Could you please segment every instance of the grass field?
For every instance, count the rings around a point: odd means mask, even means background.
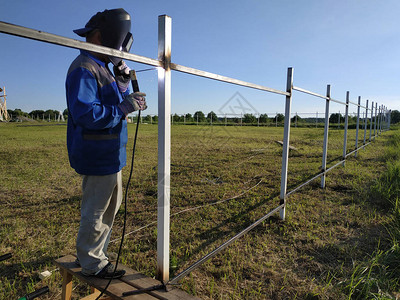
[[[284,223],[276,217],[269,219],[181,281],[182,289],[203,299],[337,299],[367,298],[364,290],[359,291],[366,279],[365,272],[373,274],[371,263],[392,248],[395,239],[388,229],[395,220],[392,206],[383,203],[382,196],[387,189],[381,183],[387,171],[387,161],[400,158],[395,146],[390,146],[397,131],[393,130],[385,133],[360,152],[357,158],[349,157],[345,167],[338,167],[327,176],[327,189],[319,189],[319,180],[288,198],[287,219]],[[279,204],[279,198],[282,148],[276,141],[282,140],[283,128],[265,127],[181,126],[172,126],[171,205],[171,274],[176,274],[262,216]],[[45,285],[50,287],[51,293],[41,299],[59,299],[61,291],[61,276],[52,263],[54,259],[74,252],[75,240],[79,224],[80,190],[81,178],[69,166],[66,147],[66,126],[44,123],[0,124],[1,183],[0,188],[0,254],[13,252],[13,258],[0,263],[0,299],[14,299]],[[153,277],[156,269],[157,164],[157,125],[141,125],[139,132],[133,182],[129,192],[127,235],[122,254],[122,263]],[[288,189],[293,188],[319,172],[322,158],[323,128],[291,128],[291,144],[298,150],[290,152]],[[328,167],[338,161],[343,151],[343,130],[331,129],[329,137]],[[379,284],[379,292],[373,285],[366,290],[380,299],[396,299],[399,282],[394,280]],[[117,252],[123,219],[122,208],[115,223],[111,250]],[[76,299],[88,293],[88,287],[74,281],[74,295]],[[349,130],[348,151],[354,149],[355,130]],[[54,271],[52,276],[41,281],[37,273],[46,270]],[[132,137],[135,125],[128,126],[130,138],[128,148],[132,147]],[[127,166],[122,172],[126,183],[129,171]],[[132,152],[128,149],[128,161]],[[394,198],[392,193],[385,198]]]

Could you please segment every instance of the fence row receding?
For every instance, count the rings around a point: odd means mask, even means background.
[[[0,22],[0,32],[31,39],[72,48],[86,50],[118,57],[135,62],[157,67],[158,71],[158,188],[157,239],[157,275],[159,279],[172,284],[177,282],[194,269],[215,255],[262,222],[279,211],[280,219],[285,219],[286,202],[289,196],[316,179],[321,178],[321,187],[325,187],[326,174],[334,168],[345,163],[346,157],[353,154],[373,141],[381,132],[390,128],[390,110],[385,106],[372,102],[370,108],[367,100],[365,105],[361,105],[361,97],[358,97],[358,103],[351,102],[348,91],[344,102],[331,98],[329,84],[325,96],[297,87],[293,85],[293,68],[288,68],[286,91],[282,91],[259,85],[223,76],[176,64],[171,62],[171,17],[163,15],[158,17],[158,60],[92,44],[3,22]],[[284,129],[281,178],[280,201],[279,205],[267,214],[177,275],[173,278],[169,279],[169,258],[170,206],[170,162],[171,140],[171,74],[172,70],[267,92],[281,95],[285,97]],[[290,131],[292,111],[291,107],[294,91],[305,93],[325,100],[326,104],[325,109],[324,134],[322,165],[322,172],[288,192],[287,187],[287,181]],[[327,159],[329,120],[329,107],[331,101],[344,105],[344,137],[343,156],[341,161],[326,169]],[[356,124],[356,142],[353,151],[347,153],[347,136],[350,105],[355,105],[357,109]],[[361,108],[363,112],[363,132],[359,130]],[[360,139],[360,134],[364,135]]]

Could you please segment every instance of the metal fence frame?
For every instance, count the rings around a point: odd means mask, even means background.
[[[346,96],[346,102],[333,99],[330,95],[330,85],[327,86],[326,97],[293,85],[293,68],[288,68],[286,91],[281,91],[264,86],[176,64],[171,62],[171,35],[172,19],[166,15],[160,15],[158,19],[158,60],[80,41],[0,21],[0,32],[21,37],[72,48],[85,50],[121,58],[127,60],[152,66],[158,67],[158,180],[157,271],[157,278],[172,284],[177,282],[194,269],[218,253],[246,233],[278,211],[281,219],[285,219],[287,197],[313,181],[321,177],[321,188],[325,187],[326,174],[334,168],[345,163],[346,158],[353,154],[357,155],[358,150],[371,143],[373,139],[383,131],[390,129],[390,110],[383,106],[376,103],[372,102],[371,109],[368,108],[368,99],[365,106],[360,105],[361,97],[358,98],[358,103],[349,101],[349,91]],[[285,111],[280,198],[280,204],[267,214],[199,260],[173,278],[169,280],[169,245],[170,223],[170,163],[171,141],[171,70],[255,89],[285,96],[286,101]],[[291,107],[294,91],[305,93],[326,100],[322,168],[322,172],[287,193],[287,176],[289,157],[290,125],[291,121]],[[334,102],[345,105],[345,127],[343,157],[341,161],[326,169],[329,131],[329,102]],[[357,128],[355,149],[348,153],[347,145],[348,110],[350,104],[357,106]],[[361,147],[358,143],[360,108],[365,109],[364,132],[364,139]],[[368,110],[370,110],[370,127],[368,143],[366,139],[367,132]],[[372,137],[372,129],[374,125],[374,133]]]

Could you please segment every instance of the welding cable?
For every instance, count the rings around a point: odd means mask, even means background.
[[[171,217],[178,215],[182,213],[202,208],[208,206],[210,206],[222,203],[228,201],[236,199],[242,196],[258,186],[262,181],[261,179],[257,184],[241,193],[233,197],[202,205],[185,209],[182,210],[172,214],[171,213]],[[126,234],[125,236],[127,236],[142,230],[148,227],[157,223],[157,221],[153,221],[145,225]],[[116,242],[117,241],[121,239],[122,238],[117,238],[115,239],[110,241],[110,243]]]
[[[120,256],[122,249],[123,244],[126,230],[127,212],[127,199],[128,191],[133,172],[133,168],[135,155],[136,144],[138,132],[138,130],[140,122],[141,110],[139,110],[134,138],[133,146],[133,150],[129,177],[126,185],[124,199],[124,218],[122,234],[121,240],[119,248],[113,275],[109,280],[107,284],[96,300],[100,299],[111,283],[115,275],[118,265]]]
[[[135,71],[136,73],[141,72],[149,71],[152,70],[156,70],[157,68],[158,67],[154,67],[152,68],[144,69]]]

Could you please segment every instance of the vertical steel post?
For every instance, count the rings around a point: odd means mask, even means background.
[[[381,113],[381,106],[382,108],[381,104],[378,108],[377,121],[377,133],[378,137],[380,133],[380,129]]]
[[[328,141],[329,121],[329,114],[330,94],[330,85],[327,85],[327,90],[326,95],[327,99],[326,100],[325,115],[324,136],[323,147],[322,166],[322,170],[324,173],[321,178],[321,188],[325,188],[325,183],[326,175],[325,170],[326,172],[327,153],[328,147]]]
[[[285,221],[286,206],[285,202],[286,202],[287,180],[288,167],[289,151],[290,129],[290,123],[291,105],[292,99],[293,77],[293,68],[288,68],[287,77],[287,83],[286,92],[290,94],[286,98],[285,110],[284,129],[283,149],[282,156],[282,160],[281,183],[281,189],[280,194],[281,204],[285,204],[285,205],[280,211],[280,218]]]
[[[359,149],[358,148],[358,144],[359,128],[360,111],[361,97],[360,95],[358,98],[358,101],[357,113],[356,130],[356,135],[355,150]],[[357,157],[358,151],[355,152],[355,157]]]
[[[374,141],[376,137],[377,125],[377,112],[378,106],[376,102],[375,104],[375,115],[374,120],[375,118],[374,125]]]
[[[158,280],[169,281],[169,247],[170,239],[169,235],[170,231],[170,174],[171,130],[171,72],[170,68],[171,56],[171,18],[165,14],[158,17],[158,59],[164,63],[163,68],[158,68],[158,114],[159,118],[158,127],[158,203],[157,226],[157,276]]]
[[[370,127],[369,140],[369,142],[371,142],[372,136],[373,119],[374,103],[372,100],[371,111]]]
[[[369,100],[367,98],[366,103],[366,108],[364,120],[364,139],[363,143],[365,146],[366,142],[366,133],[368,121],[368,104]]]
[[[383,117],[383,124],[382,128],[384,132],[387,126],[387,108],[388,107],[384,106]]]
[[[297,129],[297,121],[298,117],[296,116],[298,116],[296,111],[295,120],[295,126]]]
[[[343,157],[344,161],[346,158],[347,148],[347,142],[348,124],[348,119],[349,101],[349,91],[347,91],[346,94],[346,99],[345,116],[344,133],[344,138],[343,153]],[[345,161],[343,162],[343,166],[345,166]]]
[[[388,130],[390,130],[391,120],[391,110],[389,110],[388,115]]]

